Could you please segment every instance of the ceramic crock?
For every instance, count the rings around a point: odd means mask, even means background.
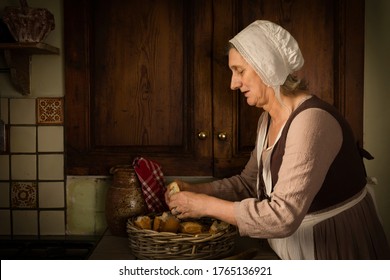
[[[107,225],[112,234],[118,236],[127,236],[126,229],[127,219],[131,217],[143,214],[146,212],[146,206],[139,181],[135,172],[131,165],[119,165],[111,168],[110,172],[113,176],[113,181],[107,192],[105,206],[105,210]]]

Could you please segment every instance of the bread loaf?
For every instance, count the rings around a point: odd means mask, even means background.
[[[214,220],[212,224],[208,223],[204,223],[200,220],[181,221],[169,211],[165,211],[161,215],[152,217],[150,216],[139,216],[134,220],[134,224],[141,229],[153,230],[159,232],[168,232],[177,233],[177,232],[189,234],[197,234],[204,233],[215,234],[222,231],[227,229],[230,225],[224,221]]]
[[[161,216],[156,216],[153,221],[153,230],[156,231],[160,231],[161,222],[162,222]]]
[[[181,222],[179,231],[183,233],[194,234],[199,234],[203,232],[204,230],[204,225],[198,222],[190,221],[186,221],[188,222]]]
[[[223,221],[221,221],[215,220],[212,224],[209,229],[209,233],[211,234],[215,234],[221,231],[226,230],[229,226],[229,224]]]
[[[154,219],[153,226],[153,230],[160,232],[171,232],[175,233],[179,230],[180,220],[178,219],[173,215],[169,212],[165,212],[160,216],[156,216]]]
[[[139,216],[134,220],[134,224],[138,227],[142,229],[149,229],[150,231],[151,227],[152,221],[150,217],[148,216]]]
[[[180,188],[178,184],[176,183],[178,182],[173,181],[175,182],[173,182],[168,185],[169,195],[170,196],[171,196],[176,193],[179,192],[180,192]]]

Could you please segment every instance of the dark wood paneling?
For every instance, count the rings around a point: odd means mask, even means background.
[[[211,134],[212,124],[207,116],[211,116],[211,33],[212,3],[208,1],[116,1],[85,1],[65,1],[65,40],[67,108],[67,174],[106,174],[110,167],[117,164],[131,163],[133,158],[140,155],[157,160],[164,168],[167,174],[184,175],[212,175],[212,149],[211,137],[201,141],[196,137],[196,130],[205,131]]]
[[[311,92],[338,107],[350,122],[358,139],[362,141],[363,93],[364,15],[364,0],[315,0],[311,1],[299,0],[208,0],[118,1],[66,0],[64,4],[65,14],[65,54],[67,174],[106,174],[110,167],[117,164],[130,163],[135,156],[142,155],[156,160],[161,163],[167,175],[212,175],[218,177],[228,176],[240,172],[247,160],[256,140],[256,126],[260,111],[247,105],[246,101],[239,93],[230,91],[230,78],[226,50],[228,40],[254,20],[261,19],[274,21],[289,30],[299,43],[305,59],[305,66],[297,74],[308,81]],[[227,136],[226,142],[219,140],[217,135],[224,131]],[[201,141],[196,135],[201,131],[206,133],[207,138]]]
[[[189,122],[186,112],[182,109],[190,106],[184,97],[187,93],[184,87],[184,52],[189,42],[184,38],[183,21],[186,16],[182,0],[167,0],[163,1],[113,1],[110,5],[98,0],[94,8],[93,45],[94,52],[92,64],[93,90],[94,94],[92,110],[92,142],[95,147],[147,146],[161,146],[161,150],[173,147],[183,147],[185,143],[184,133],[185,123]],[[138,11],[130,16],[128,11]]]

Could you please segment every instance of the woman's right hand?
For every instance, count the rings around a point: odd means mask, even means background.
[[[174,182],[176,182],[178,184],[180,191],[190,191],[190,184],[177,179],[175,179]],[[170,190],[167,188],[164,195],[165,196],[165,200],[167,204],[169,204],[171,193],[170,195]]]

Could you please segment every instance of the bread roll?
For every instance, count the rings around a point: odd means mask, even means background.
[[[160,231],[165,232],[171,232],[175,233],[178,231],[180,224],[180,220],[173,215],[169,212],[164,212],[162,216],[163,222],[162,221],[162,226]]]
[[[178,182],[173,181],[175,182],[173,182],[168,185],[169,195],[170,196],[171,196],[176,193],[179,192],[180,192],[180,188],[178,184],[176,183]]]
[[[179,231],[183,233],[194,234],[199,234],[203,232],[204,230],[204,225],[198,222],[188,221],[186,222],[181,222]]]
[[[156,216],[153,221],[153,230],[156,231],[160,231],[161,222],[162,222],[161,216]]]
[[[160,216],[156,216],[154,219],[153,226],[153,230],[161,232],[171,232],[175,233],[178,231],[180,223],[179,219],[178,219],[173,215],[169,212],[165,212]]]
[[[138,216],[134,222],[134,224],[138,227],[142,229],[151,229],[151,225],[152,221],[150,217],[148,216]]]
[[[229,226],[229,224],[223,221],[221,221],[215,220],[212,224],[209,229],[209,233],[211,234],[215,234],[221,231],[226,230]]]

